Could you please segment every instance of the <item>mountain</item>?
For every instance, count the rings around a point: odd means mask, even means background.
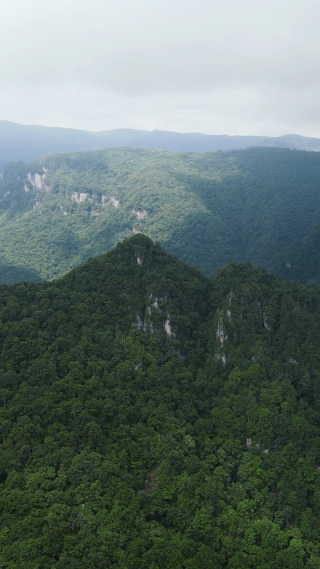
[[[0,282],[8,284],[27,279],[39,280],[59,277],[88,259],[101,254],[134,233],[143,232],[159,242],[170,252],[189,264],[199,266],[209,277],[232,259],[238,262],[249,262],[268,269],[274,256],[304,237],[320,222],[320,154],[284,149],[255,148],[239,151],[198,154],[124,148],[114,148],[86,153],[49,155],[31,164],[13,163],[6,166],[0,192]]]
[[[194,152],[201,153],[209,151],[243,149],[252,146],[265,146],[318,151],[320,150],[320,139],[304,137],[297,135],[286,135],[278,137],[247,136],[208,135],[197,133],[181,133],[161,131],[148,131],[129,129],[119,129],[97,132],[91,132],[73,129],[30,125],[24,125],[2,120],[0,124],[0,171],[9,161],[20,161],[31,162],[48,153],[86,151],[109,147],[120,146],[173,150],[183,152]]]
[[[261,270],[232,263],[211,279],[171,256],[145,236],[136,234],[103,256],[92,260],[59,280],[48,283],[24,283],[0,287],[0,437],[0,566],[8,568],[147,569],[211,569],[236,568],[296,569],[319,566],[320,498],[320,316],[320,290],[285,282]]]
[[[320,226],[318,223],[308,236],[299,241],[295,242],[294,244],[275,256],[270,264],[270,270],[285,279],[298,281],[311,284],[320,284]]]

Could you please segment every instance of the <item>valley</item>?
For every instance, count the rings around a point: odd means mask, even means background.
[[[57,278],[89,258],[100,255],[131,235],[141,232],[160,242],[169,252],[191,265],[198,265],[209,277],[233,259],[238,262],[248,262],[266,269],[272,269],[275,256],[280,254],[300,239],[304,239],[320,221],[320,154],[285,149],[255,148],[244,150],[199,154],[125,148],[113,148],[82,153],[48,155],[31,164],[11,163],[6,166],[0,192],[0,242],[1,282],[7,284],[31,278],[36,281]],[[281,263],[274,271],[284,276]],[[299,280],[299,274],[295,273],[294,278]]]

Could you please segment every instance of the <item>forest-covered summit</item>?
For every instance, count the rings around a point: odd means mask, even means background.
[[[0,287],[0,542],[0,565],[9,569],[71,569],[123,569],[224,569],[295,569],[320,567],[320,290],[293,283],[288,283],[248,265],[229,264],[212,279],[172,257],[145,235],[134,235],[103,256],[92,260],[59,280],[45,283],[23,283]]]
[[[273,266],[273,257],[300,239],[305,238],[320,220],[320,154],[282,149],[256,148],[239,151],[198,154],[184,154],[168,151],[115,148],[95,152],[49,155],[30,165],[13,163],[6,167],[0,197],[0,282],[11,283],[20,280],[38,280],[59,277],[88,258],[101,254],[132,234],[142,232],[161,243],[167,250],[189,264],[198,266],[210,276],[232,259],[238,262],[248,262],[267,268]]]

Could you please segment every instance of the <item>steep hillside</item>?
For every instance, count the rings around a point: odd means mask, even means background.
[[[274,257],[269,266],[270,270],[285,279],[292,280],[296,280],[305,283],[320,283],[320,225],[317,225],[309,235],[286,249]]]
[[[5,265],[32,272],[38,280],[58,277],[91,257],[101,254],[134,233],[142,232],[159,241],[172,253],[191,265],[197,265],[210,276],[231,260],[248,261],[265,268],[275,255],[299,239],[305,237],[320,220],[320,154],[277,149],[257,148],[242,151],[207,153],[202,155],[150,150],[116,148],[88,153],[49,155],[30,165],[11,164],[6,167],[1,188],[0,215],[0,254]],[[12,282],[2,270],[0,282]]]
[[[172,150],[183,152],[196,152],[200,153],[209,151],[241,149],[253,146],[265,146],[316,151],[320,151],[320,139],[304,137],[297,135],[287,135],[279,137],[248,136],[207,135],[199,133],[181,133],[161,131],[148,131],[129,129],[120,129],[97,132],[91,132],[73,129],[40,126],[36,125],[24,125],[2,120],[0,124],[0,172],[5,164],[11,161],[20,161],[31,162],[48,153],[86,151],[117,146],[123,146]]]
[[[198,569],[249,568],[294,569],[320,566],[319,540],[320,522],[320,291],[281,281],[263,271],[232,263],[211,280],[169,255],[143,235],[136,235],[109,252],[51,283],[26,283],[0,287],[0,434],[0,565],[9,569],[61,568],[94,569]]]

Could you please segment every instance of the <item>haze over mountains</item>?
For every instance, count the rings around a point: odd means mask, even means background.
[[[242,149],[252,146],[264,146],[316,151],[320,151],[320,139],[291,134],[278,137],[252,136],[207,135],[198,133],[183,133],[160,131],[148,131],[129,129],[120,129],[97,132],[90,132],[72,129],[31,125],[24,125],[2,120],[0,124],[0,171],[8,161],[20,161],[31,162],[46,154],[54,152],[73,152],[83,150],[87,151],[114,146],[123,146],[172,150],[183,152],[195,152],[200,153],[209,151]]]

